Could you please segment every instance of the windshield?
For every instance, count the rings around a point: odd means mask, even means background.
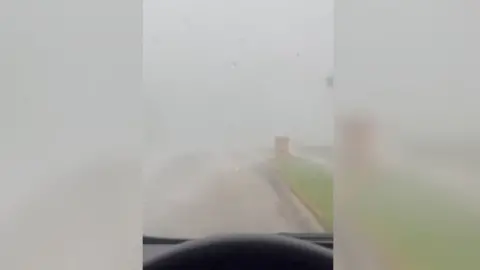
[[[235,1],[227,3],[222,1],[160,1],[146,0],[144,4],[144,60],[145,104],[148,121],[148,159],[144,169],[144,234],[149,236],[192,238],[225,233],[276,233],[280,232],[315,233],[331,232],[333,226],[332,199],[333,195],[331,165],[332,161],[333,119],[331,94],[333,65],[333,0],[309,1]]]

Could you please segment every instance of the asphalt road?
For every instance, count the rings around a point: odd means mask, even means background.
[[[167,164],[163,164],[158,172],[151,175],[144,187],[144,231],[146,235],[162,237],[186,237],[193,238],[216,234],[239,233],[314,232],[324,231],[308,211],[289,191],[286,187],[274,179],[268,178],[255,169],[259,162],[265,158],[255,154],[237,153],[203,153],[196,155],[187,155],[170,159]]]

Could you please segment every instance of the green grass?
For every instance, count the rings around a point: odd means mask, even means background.
[[[478,253],[480,249],[480,221],[479,216],[465,206],[447,196],[448,194],[440,190],[434,189],[432,185],[423,184],[419,181],[410,181],[400,178],[385,179],[374,187],[370,187],[356,197],[354,211],[362,227],[374,237],[390,258],[395,258],[397,264],[407,265],[409,270],[480,269],[480,257]]]
[[[451,197],[448,193],[422,181],[416,181],[413,176],[394,174],[397,176],[382,180],[373,185],[364,186],[352,201],[351,213],[355,213],[358,225],[376,241],[383,254],[393,260],[390,269],[407,270],[480,269],[480,212],[473,206],[469,208]],[[332,175],[321,166],[299,158],[293,158],[282,162],[278,166],[281,178],[288,183],[297,195],[305,202],[309,204],[311,209],[323,216],[320,221],[327,231],[333,231],[333,188]]]
[[[279,163],[279,169],[280,177],[287,182],[296,195],[307,205],[317,218],[326,231],[331,232],[333,231],[333,183],[332,174],[327,171],[326,169],[319,165],[300,158],[292,158]]]

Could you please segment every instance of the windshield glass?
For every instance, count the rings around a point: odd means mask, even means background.
[[[213,234],[234,233],[272,233],[283,232],[314,233],[331,232],[333,223],[332,202],[333,195],[331,166],[332,162],[333,123],[331,88],[333,83],[333,0],[303,1],[257,1],[249,0],[228,2],[211,0],[203,1],[145,0],[144,5],[144,59],[145,105],[148,122],[148,142],[144,189],[144,235],[160,237],[200,237]]]

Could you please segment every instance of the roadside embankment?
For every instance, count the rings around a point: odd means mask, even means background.
[[[333,232],[333,178],[331,173],[319,164],[297,157],[290,157],[285,159],[271,161],[272,166],[278,179],[285,182],[290,188],[292,192],[313,215],[327,232]]]

